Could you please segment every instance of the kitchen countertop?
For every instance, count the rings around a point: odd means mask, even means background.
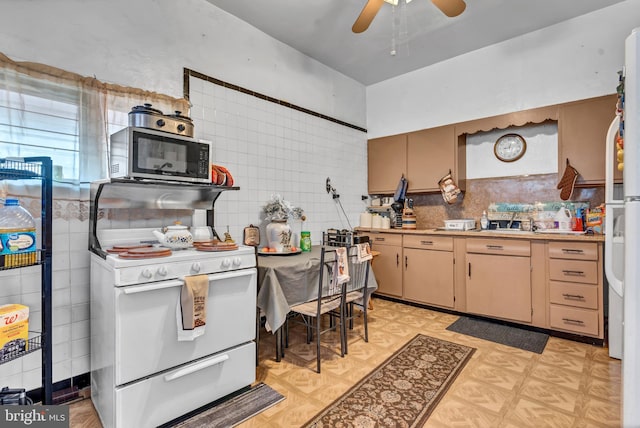
[[[425,229],[399,229],[401,228],[380,229],[355,227],[355,229],[362,232],[383,233],[410,235],[438,235],[449,236],[470,237],[485,238],[489,239],[494,238],[524,239],[537,240],[576,241],[599,242],[605,242],[605,234],[596,234],[590,235],[586,234],[558,233],[531,232],[521,231],[505,232],[507,231],[482,231],[477,229],[465,231],[438,229],[433,228]]]

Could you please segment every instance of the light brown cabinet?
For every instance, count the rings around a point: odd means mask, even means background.
[[[560,180],[565,169],[567,158],[570,163],[580,174],[576,182],[576,186],[583,186],[604,185],[606,165],[605,156],[605,140],[608,129],[615,116],[617,95],[608,95],[560,105],[558,125],[558,144],[559,148],[558,171]],[[622,172],[615,170],[614,177],[619,183],[622,179]]]
[[[519,240],[491,239],[467,239],[466,261],[467,267],[466,290],[466,306],[467,312],[493,317],[522,322],[530,323],[532,319],[532,302],[530,245],[529,241]]]
[[[413,132],[368,140],[368,194],[393,194],[403,174],[408,180],[407,193],[422,193],[439,191],[438,181],[451,171],[455,179],[458,169],[458,144],[455,134],[455,126],[450,125]]]
[[[372,262],[372,268],[374,272],[378,286],[376,293],[399,298],[403,297],[403,284],[402,235],[395,234],[375,233],[369,233],[369,237],[372,249],[381,252]]]
[[[449,172],[456,173],[456,154],[457,146],[455,138],[455,127],[450,125],[413,132],[409,133],[407,139],[407,165],[408,191],[413,192],[430,192],[439,191],[439,180]]]
[[[378,138],[369,140],[367,148],[368,158],[368,190],[369,194],[393,194],[403,173],[406,177],[407,147],[407,134],[396,135]]]
[[[421,236],[405,236],[403,248],[404,266],[404,298],[414,302],[450,308],[454,308],[454,264],[453,237]]]
[[[573,242],[548,242],[549,299],[549,324],[552,329],[604,338],[603,308],[602,307],[603,297],[601,245],[595,243]]]

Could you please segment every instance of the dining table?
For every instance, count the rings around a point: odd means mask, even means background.
[[[284,324],[291,307],[317,298],[321,250],[321,246],[315,246],[308,252],[299,252],[295,254],[286,254],[264,253],[258,251],[258,286],[257,305],[265,319],[265,328],[273,333],[277,332]],[[377,288],[377,283],[372,269],[369,269],[367,288],[369,297]]]

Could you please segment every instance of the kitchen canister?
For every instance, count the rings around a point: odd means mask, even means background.
[[[390,229],[391,222],[389,217],[382,217],[382,229]]]
[[[360,214],[360,227],[365,228],[371,228],[372,226],[372,214],[367,212],[365,212]]]
[[[376,214],[372,216],[372,223],[371,227],[375,229],[381,229],[382,227],[382,216]]]

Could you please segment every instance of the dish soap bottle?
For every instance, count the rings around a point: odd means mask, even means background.
[[[480,221],[481,228],[482,230],[486,230],[488,227],[488,219],[486,211],[483,211]]]

